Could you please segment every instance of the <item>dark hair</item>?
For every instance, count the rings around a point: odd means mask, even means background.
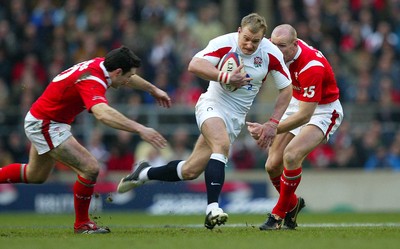
[[[104,65],[107,71],[111,72],[119,68],[121,68],[124,74],[128,72],[133,68],[137,68],[141,66],[141,59],[136,55],[128,48],[124,46],[121,46],[121,47],[113,50],[106,54],[104,62]]]

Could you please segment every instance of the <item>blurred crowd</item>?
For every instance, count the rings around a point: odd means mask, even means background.
[[[29,144],[23,132],[23,118],[31,105],[55,75],[77,62],[103,55],[108,51],[122,45],[128,46],[143,59],[143,65],[138,73],[170,94],[175,105],[193,106],[208,84],[187,72],[187,65],[194,54],[207,45],[209,40],[219,35],[234,31],[219,17],[226,14],[221,7],[225,0],[118,0],[114,1],[98,0],[81,1],[77,0],[0,0],[0,138],[0,166],[12,162],[27,162]],[[382,168],[400,171],[400,0],[271,0],[272,10],[262,11],[256,10],[257,0],[237,0],[238,18],[233,26],[239,26],[241,17],[251,12],[269,13],[269,27],[283,23],[290,23],[297,29],[299,37],[323,52],[333,66],[341,93],[341,100],[345,107],[345,120],[335,136],[326,144],[320,146],[309,155],[304,166],[317,169],[334,168],[363,168],[367,170]],[[158,152],[141,141],[134,135],[124,132],[105,133],[101,126],[90,128],[90,139],[82,141],[99,160],[105,172],[130,170],[134,162],[146,158],[156,165],[174,159],[184,159],[190,152],[195,141],[188,130],[178,126],[175,132],[169,136],[170,148]],[[244,135],[233,145],[230,163],[235,170],[246,170],[263,167],[265,156],[248,136]],[[128,89],[109,93],[110,105],[125,105],[134,110],[141,105],[154,103],[150,95]],[[360,128],[346,111],[346,107],[374,110],[367,126]],[[126,114],[134,119],[136,114],[132,111]],[[56,168],[62,171],[63,165]]]

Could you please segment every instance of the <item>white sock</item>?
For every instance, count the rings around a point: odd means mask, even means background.
[[[139,178],[138,176],[139,180],[141,180],[146,181],[150,179],[148,178],[147,174],[148,172],[151,167],[148,167],[144,169],[139,173]]]
[[[208,205],[206,209],[206,215],[213,210],[219,208],[219,206],[218,202],[214,202],[209,204]]]
[[[210,159],[218,160],[219,161],[225,164],[227,163],[228,159],[229,158],[225,157],[225,155],[217,153],[212,153],[210,157]]]
[[[186,161],[182,161],[178,163],[177,168],[176,167],[178,177],[182,180],[184,180],[182,174],[182,168],[184,164]]]

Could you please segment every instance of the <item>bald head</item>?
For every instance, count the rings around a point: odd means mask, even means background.
[[[273,32],[272,30],[271,39],[274,38],[272,37],[278,38],[283,41],[290,42],[297,40],[297,33],[296,31],[291,25],[287,24],[283,24],[274,28]]]
[[[297,34],[296,30],[290,25],[288,24],[283,24],[278,26],[272,31],[271,38],[271,42],[277,46],[281,51],[283,53],[285,62],[289,62],[289,61],[293,60],[294,56],[295,56],[298,49]]]

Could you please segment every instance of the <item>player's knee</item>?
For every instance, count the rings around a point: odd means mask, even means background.
[[[225,144],[221,146],[221,148],[223,152],[224,155],[229,155],[230,145],[229,144]]]
[[[83,174],[86,179],[93,180],[93,181],[96,180],[99,174],[99,166],[97,162],[98,161],[91,161],[85,168],[84,166]]]
[[[273,176],[280,175],[283,169],[283,164],[282,157],[280,156],[278,157],[273,154],[270,154],[266,163],[265,168],[267,172],[270,176]]]
[[[282,167],[284,167],[280,164],[274,164],[270,163],[272,164],[266,164],[265,166],[266,172],[267,170],[268,175],[273,176],[280,175],[282,171]]]
[[[301,160],[301,156],[296,151],[290,150],[289,151],[285,151],[283,158],[285,166],[288,167],[295,164],[300,160]]]
[[[99,174],[99,167],[91,167],[89,168],[88,168],[84,174],[85,174],[86,178],[92,180],[96,180]]]

